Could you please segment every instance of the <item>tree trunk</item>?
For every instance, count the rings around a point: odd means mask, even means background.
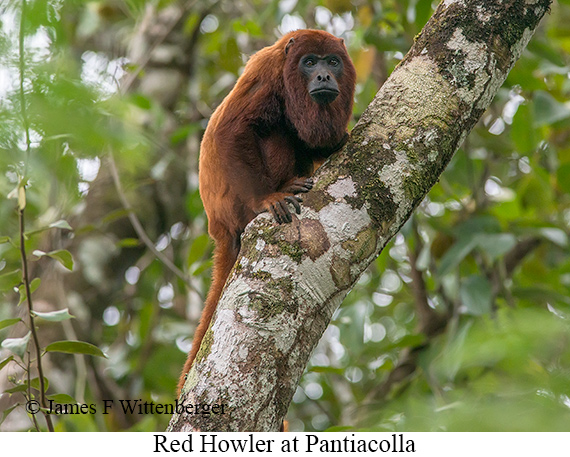
[[[222,414],[174,414],[169,431],[265,431],[278,430],[309,357],[337,308],[363,272],[401,227],[437,180],[455,152],[486,109],[530,39],[543,15],[548,11],[550,0],[512,0],[508,2],[491,2],[487,0],[444,0],[417,39],[413,47],[383,86],[352,132],[349,144],[317,172],[314,189],[305,196],[301,215],[290,224],[277,226],[269,215],[262,215],[249,225],[243,236],[240,257],[230,276],[212,323],[179,400],[185,404],[225,405]]]

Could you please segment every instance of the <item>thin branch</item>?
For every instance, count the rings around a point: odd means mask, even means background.
[[[27,115],[27,110],[26,106],[24,85],[25,71],[25,59],[24,26],[27,5],[26,0],[22,0],[22,5],[20,22],[19,37],[19,83],[20,107],[26,140],[26,159],[24,162],[24,171],[23,175],[25,180],[27,176],[27,169],[31,147],[30,146],[31,144],[29,128],[29,123]]]
[[[423,246],[418,230],[416,218],[413,216],[412,223],[415,240],[415,245],[414,249],[408,249],[408,255],[410,260],[412,283],[412,291],[414,298],[416,313],[418,317],[418,331],[429,337],[439,333],[445,326],[448,320],[448,316],[442,315],[429,306],[428,295],[426,284],[423,274],[417,267],[418,258]]]
[[[25,370],[27,377],[28,386],[27,397],[24,393],[25,400],[28,401],[32,398],[31,391],[31,354],[29,350],[29,345],[27,351],[27,367]],[[30,414],[35,428],[37,432],[41,431],[41,430],[37,421],[35,414]]]
[[[36,353],[36,359],[39,379],[40,395],[40,403],[43,409],[47,409],[47,403],[45,393],[45,386],[43,370],[41,358],[41,348],[35,326],[33,314],[32,294],[30,286],[29,273],[25,245],[25,234],[24,207],[19,207],[19,214],[20,248],[24,284],[26,293],[26,301],[28,306],[29,324]],[[53,432],[54,430],[50,415],[44,411],[47,426],[49,431]]]
[[[27,169],[31,148],[31,144],[28,119],[27,114],[24,85],[25,65],[24,27],[27,3],[23,0],[22,4],[19,34],[19,70],[20,74],[19,82],[21,111],[26,139],[26,159],[24,162],[24,173],[18,189],[19,236],[20,238],[20,250],[24,285],[26,293],[26,301],[28,306],[29,324],[36,353],[36,359],[39,379],[40,395],[40,403],[43,409],[47,409],[47,405],[45,393],[45,386],[41,356],[41,348],[37,334],[34,321],[32,297],[26,251],[25,246],[25,219],[24,215],[25,209],[25,187],[27,179]],[[43,410],[49,432],[54,430],[50,415]],[[20,197],[20,192],[24,192],[24,197]],[[30,367],[28,367],[28,378],[30,373]]]
[[[157,249],[154,243],[147,234],[139,219],[135,213],[126,196],[122,188],[115,161],[112,152],[109,150],[109,162],[111,174],[120,200],[122,205],[127,212],[129,220],[138,237],[155,256],[159,260],[174,274],[185,283],[188,288],[196,293],[203,299],[202,295],[190,281],[187,275],[175,265],[171,259]]]

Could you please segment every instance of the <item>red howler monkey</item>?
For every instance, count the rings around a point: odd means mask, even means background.
[[[342,40],[324,31],[300,30],[285,35],[273,45],[262,49],[251,57],[233,89],[213,114],[207,126],[201,146],[199,169],[199,182],[200,192],[209,222],[209,233],[215,242],[213,278],[200,322],[196,330],[191,348],[178,385],[180,392],[211,320],[227,278],[240,250],[240,236],[247,224],[258,214],[267,210],[271,212],[278,223],[291,222],[292,218],[288,203],[299,213],[301,199],[297,194],[307,192],[312,188],[313,161],[321,161],[342,147],[348,138],[347,126],[351,116],[355,86],[355,70]]]

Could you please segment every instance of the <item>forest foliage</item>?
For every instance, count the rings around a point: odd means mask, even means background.
[[[353,126],[437,6],[436,0],[261,0],[242,1],[104,0],[97,1],[9,0],[0,5],[0,419],[2,430],[47,429],[43,416],[28,416],[23,406],[27,400],[41,398],[36,349],[30,322],[30,301],[43,370],[46,401],[100,405],[106,399],[131,399],[172,404],[177,380],[209,284],[212,248],[197,186],[199,142],[210,114],[232,87],[248,56],[289,30],[302,27],[321,28],[344,37],[358,73]],[[288,416],[291,430],[464,431],[570,430],[570,0],[557,0],[493,102],[415,214],[362,277],[337,312],[314,353],[294,397]],[[52,424],[59,431],[162,430],[170,419],[168,415],[104,414],[98,413],[55,416]],[[427,304],[435,317],[431,326],[419,326],[421,304]]]

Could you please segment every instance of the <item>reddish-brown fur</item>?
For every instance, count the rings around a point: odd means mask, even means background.
[[[313,170],[313,161],[321,161],[340,148],[347,139],[346,129],[351,116],[355,84],[355,71],[342,40],[326,32],[313,30],[299,30],[285,35],[273,45],[262,49],[251,57],[233,89],[212,115],[202,141],[200,160],[200,192],[209,222],[209,233],[215,242],[213,278],[199,325],[178,386],[181,390],[211,320],[227,278],[237,258],[240,247],[240,236],[247,224],[259,213],[271,209],[271,205],[288,205],[284,199],[300,192],[305,192],[313,185],[299,177],[309,177]],[[310,53],[323,56],[334,53],[342,59],[343,69],[341,77],[337,79],[340,93],[334,101],[326,105],[319,105],[309,96],[306,80],[298,68],[300,57]]]

